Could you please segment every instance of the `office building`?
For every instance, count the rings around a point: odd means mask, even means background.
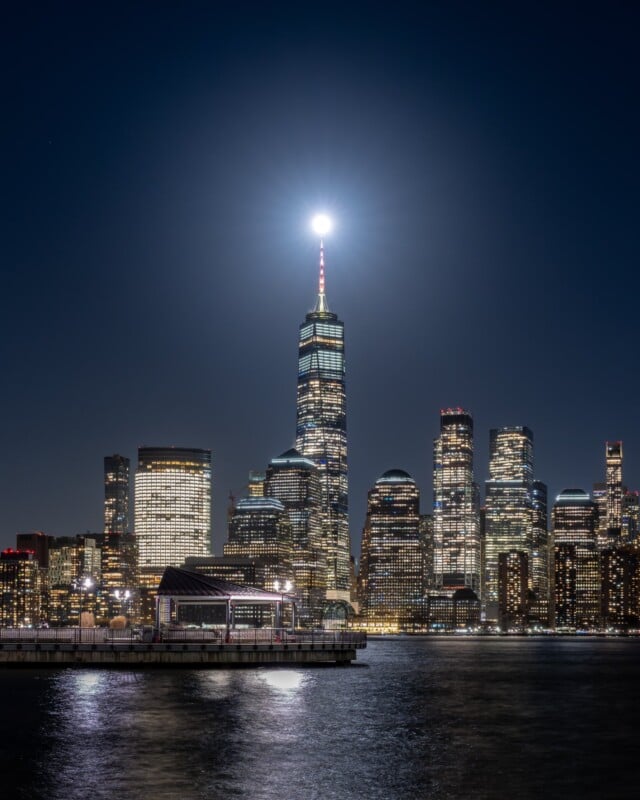
[[[480,588],[481,552],[477,489],[473,479],[473,421],[471,415],[460,407],[441,410],[440,435],[434,442],[434,471],[433,476],[434,492],[433,527],[434,555],[434,581],[436,588],[454,589],[467,587],[478,593]]]
[[[490,449],[489,478],[486,482],[485,523],[485,576],[483,600],[485,604],[487,619],[496,620],[498,608],[498,571],[500,554],[515,551],[526,553],[528,564],[533,550],[533,433],[527,427],[515,426],[490,430]]]
[[[304,457],[314,462],[318,466],[321,490],[322,541],[327,570],[327,598],[349,602],[351,598],[350,573],[350,547],[348,517],[348,492],[344,332],[344,326],[335,313],[329,311],[325,291],[324,250],[321,242],[319,290],[314,310],[308,313],[299,330],[296,438],[295,449]]]
[[[588,493],[580,489],[566,489],[558,495],[552,511],[553,538],[556,563],[554,568],[556,585],[555,608],[556,628],[560,619],[563,626],[581,629],[593,629],[598,627],[600,614],[600,572],[597,545],[597,519],[596,506],[591,500]],[[571,581],[571,569],[575,570],[575,584],[562,585],[563,580]],[[573,611],[573,617],[559,608],[559,603],[565,608]]]
[[[551,557],[548,524],[547,486],[539,481],[534,481],[532,492],[532,529],[533,547],[529,564],[531,596],[529,606],[529,620],[532,624],[546,628],[549,624],[550,618],[550,593],[551,589],[550,574]]]
[[[159,580],[166,566],[180,566],[188,556],[202,556],[210,554],[211,530],[211,450],[173,447],[166,448],[144,447],[138,450],[138,466],[135,477],[135,534],[140,570],[156,572]]]
[[[229,522],[228,539],[223,548],[225,557],[232,559],[242,558],[259,559],[264,566],[264,583],[258,585],[267,590],[272,591],[277,580],[281,586],[288,581],[293,581],[292,558],[292,527],[284,504],[278,499],[271,497],[248,497],[239,501]]]
[[[640,628],[640,555],[634,547],[628,545],[603,550],[600,554],[601,578],[601,619],[603,627],[626,631]]]
[[[361,614],[370,630],[395,631],[416,630],[424,623],[424,550],[420,534],[419,491],[413,478],[403,470],[395,469],[384,473],[369,492],[367,514],[363,536],[361,566],[362,605]]]
[[[297,598],[297,618],[300,625],[312,627],[321,624],[327,586],[327,568],[323,540],[322,492],[320,480],[320,470],[313,461],[300,455],[297,450],[291,449],[270,461],[263,483],[265,496],[277,499],[283,504],[291,524],[291,560],[293,580],[293,593]]]
[[[529,589],[529,553],[524,551],[499,552],[498,559],[498,619],[500,628],[503,632],[510,631],[523,631],[527,627],[528,621]]]

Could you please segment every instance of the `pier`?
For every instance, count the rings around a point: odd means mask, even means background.
[[[55,629],[0,629],[0,666],[67,667],[72,666],[127,667],[216,667],[274,665],[303,665],[324,664],[347,665],[356,659],[357,650],[366,647],[366,634],[344,631],[289,631],[271,628],[225,631],[207,630],[168,630],[151,634],[96,628],[59,628]]]

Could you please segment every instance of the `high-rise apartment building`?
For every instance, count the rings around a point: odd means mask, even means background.
[[[490,447],[489,478],[486,482],[485,523],[485,567],[484,600],[488,619],[496,619],[498,610],[498,570],[500,554],[515,551],[526,553],[529,565],[533,548],[533,434],[528,427],[514,426],[490,430]]]
[[[413,478],[403,470],[395,469],[384,473],[369,492],[367,514],[363,536],[361,567],[362,604],[361,613],[370,628],[396,631],[415,629],[422,626],[424,618],[424,550],[420,533],[419,491]]]
[[[327,598],[334,600],[350,601],[350,547],[348,517],[348,491],[344,335],[344,326],[335,313],[329,311],[325,293],[324,250],[321,242],[319,290],[314,310],[308,313],[299,330],[299,346],[297,400],[296,449],[304,457],[313,461],[319,469],[322,498],[321,507],[323,534],[323,545],[327,567]]]
[[[600,615],[600,575],[596,527],[597,518],[595,505],[591,500],[588,493],[580,489],[566,489],[558,495],[552,511],[553,534],[556,564],[554,570],[556,583],[555,590],[556,594],[555,625],[559,625],[559,613],[562,617],[562,624],[571,627],[589,629],[597,627]],[[575,569],[575,590],[569,590],[561,585],[565,574],[570,577],[571,569]],[[568,617],[559,608],[559,598],[565,598],[568,606],[574,608],[574,618]],[[569,565],[566,569],[559,564],[559,560],[565,559]]]
[[[441,410],[440,436],[434,440],[434,471],[433,476],[434,492],[433,529],[434,553],[434,582],[436,587],[453,589],[467,587],[478,593],[480,588],[481,552],[477,491],[473,478],[473,421],[471,415],[460,407]]]
[[[291,449],[270,461],[264,481],[264,496],[278,499],[284,506],[291,524],[291,559],[294,588],[293,592],[298,598],[297,618],[301,625],[319,625],[322,620],[323,607],[326,599],[327,570],[323,541],[322,516],[322,495],[319,469],[313,461],[300,455],[297,450]]]

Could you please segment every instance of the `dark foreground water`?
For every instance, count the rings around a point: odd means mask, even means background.
[[[171,798],[314,800],[481,798],[635,798],[640,796],[640,641],[623,639],[586,639],[402,638],[371,641],[355,666],[344,668],[266,668],[216,671],[0,670],[0,793],[3,798],[62,800],[97,798],[167,800]]]

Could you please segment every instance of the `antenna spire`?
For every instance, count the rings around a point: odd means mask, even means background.
[[[329,311],[325,293],[325,275],[324,252],[324,247],[323,240],[321,237],[320,242],[319,273],[318,296],[315,309],[316,312],[325,312]]]

